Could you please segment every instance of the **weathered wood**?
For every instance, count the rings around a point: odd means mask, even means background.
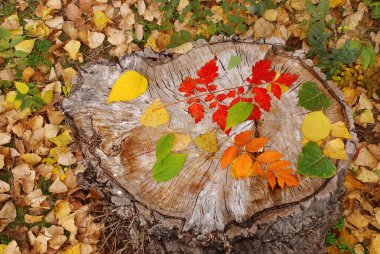
[[[294,170],[300,152],[302,135],[300,129],[306,110],[297,106],[299,85],[306,81],[314,81],[333,101],[333,105],[324,112],[332,122],[345,121],[354,137],[351,111],[343,102],[340,91],[324,80],[324,75],[308,61],[301,60],[302,52],[290,54],[277,49],[272,45],[247,42],[217,41],[209,45],[199,41],[192,51],[182,55],[172,57],[164,55],[149,57],[147,52],[126,57],[118,64],[99,62],[88,65],[80,71],[80,76],[75,80],[76,88],[62,104],[69,122],[75,130],[88,167],[97,173],[99,179],[108,180],[105,190],[117,206],[122,206],[126,215],[134,214],[144,225],[139,230],[149,228],[150,241],[147,247],[152,254],[154,248],[159,253],[174,251],[194,253],[195,251],[212,252],[228,250],[237,253],[300,253],[322,251],[326,231],[338,217],[340,212],[340,197],[343,191],[342,180],[349,161],[337,161],[337,176],[327,180],[299,177],[300,187],[271,191],[265,180],[257,178],[234,180],[228,170],[221,170],[219,163],[220,156],[228,145],[226,141],[240,131],[256,128],[260,136],[269,137],[271,147],[285,154],[285,159],[292,163]],[[172,120],[167,124],[156,128],[144,127],[138,122],[145,109],[158,97],[165,105],[183,99],[177,87],[187,75],[195,76],[195,71],[216,55],[220,74],[215,83],[222,88],[232,87],[242,84],[256,61],[265,58],[273,59],[272,66],[279,70],[300,74],[300,78],[280,100],[272,100],[272,110],[268,113],[264,113],[259,123],[249,122],[234,129],[229,138],[212,122],[208,110],[201,124],[195,124],[187,111],[187,106],[184,102],[168,108]],[[150,172],[155,161],[155,145],[160,136],[174,130],[190,134],[192,138],[211,130],[216,130],[220,149],[216,154],[208,154],[201,151],[193,144],[185,150],[189,156],[180,174],[170,181],[157,184],[152,178]],[[128,102],[105,104],[107,98],[114,82],[127,69],[136,70],[149,79],[149,89],[143,96]],[[226,71],[230,55],[241,55],[243,61],[240,67]],[[355,138],[346,142],[346,150],[349,157],[353,155],[356,142]],[[206,242],[207,237],[212,237],[212,241]],[[211,243],[209,248],[204,246]]]

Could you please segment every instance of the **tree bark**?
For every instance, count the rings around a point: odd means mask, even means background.
[[[219,253],[223,252],[244,253],[324,253],[325,234],[341,215],[341,197],[344,192],[342,183],[349,161],[336,161],[337,175],[327,180],[299,176],[300,183],[298,187],[272,190],[268,188],[266,180],[254,177],[242,180],[232,179],[228,170],[222,170],[219,165],[221,154],[230,144],[226,141],[240,131],[255,129],[260,136],[269,138],[271,148],[285,154],[285,158],[296,168],[298,156],[302,147],[301,143],[302,135],[300,127],[307,110],[297,106],[299,86],[306,81],[314,81],[334,103],[325,112],[331,122],[344,121],[354,138],[346,142],[346,151],[349,158],[354,154],[356,143],[356,138],[351,110],[344,104],[341,92],[329,82],[325,82],[325,77],[309,60],[305,60],[302,52],[287,53],[271,44],[234,41],[216,36],[209,45],[202,41],[196,42],[192,50],[182,55],[158,55],[148,50],[138,54],[127,56],[118,63],[102,61],[86,65],[74,81],[75,88],[63,103],[64,112],[80,145],[88,168],[84,175],[89,185],[98,187],[124,217],[138,221],[139,225],[132,226],[129,235],[134,250],[144,249],[146,253]],[[256,123],[252,121],[235,127],[228,138],[212,121],[208,111],[204,112],[206,116],[199,125],[188,115],[186,103],[179,103],[172,107],[166,107],[172,119],[168,124],[155,128],[141,126],[139,120],[145,109],[158,97],[166,105],[184,99],[178,91],[178,86],[187,75],[195,76],[195,71],[216,56],[219,68],[218,87],[226,88],[241,85],[251,72],[251,66],[260,59],[273,59],[272,65],[277,70],[298,74],[299,78],[280,100],[273,99],[271,111],[263,113],[262,120]],[[216,130],[220,150],[214,154],[203,153],[192,144],[186,151],[189,156],[180,174],[170,181],[157,184],[152,178],[150,172],[155,162],[155,145],[160,136],[173,130],[190,134],[192,138],[211,130]],[[137,99],[125,102],[105,104],[113,84],[124,71],[133,69],[139,72],[149,80],[149,90]],[[243,61],[237,68],[226,70],[231,55],[240,55]],[[142,245],[141,235],[148,236]]]

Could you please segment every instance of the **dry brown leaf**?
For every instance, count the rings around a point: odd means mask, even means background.
[[[380,234],[376,234],[373,238],[370,245],[369,250],[370,250],[370,254],[380,254]]]
[[[378,160],[370,153],[366,147],[362,148],[361,148],[357,157],[355,161],[355,164],[361,166],[366,166],[372,168],[376,167],[378,162]]]
[[[357,179],[365,183],[377,183],[379,182],[379,178],[377,174],[375,172],[365,169],[367,168],[361,167],[357,175]]]
[[[67,5],[66,10],[66,14],[68,19],[72,21],[76,21],[76,20],[81,18],[82,14],[82,12],[75,4],[71,3]]]
[[[103,42],[105,38],[105,35],[103,33],[95,32],[90,32],[89,31],[88,36],[89,47],[93,49],[99,47]]]
[[[1,217],[0,224],[0,232],[2,232],[7,225],[12,222],[13,222],[16,217],[16,208],[13,203],[12,201],[8,201],[2,208],[0,211],[0,219]]]
[[[264,38],[271,35],[275,28],[274,24],[273,24],[265,19],[266,18],[261,17],[255,22],[254,27],[254,39],[256,40],[260,38]]]
[[[54,194],[63,193],[68,191],[68,189],[66,185],[62,182],[61,181],[59,177],[56,178],[56,179],[49,188],[49,192],[53,193]]]
[[[347,221],[357,228],[359,229],[368,226],[369,223],[366,217],[365,217],[357,210],[354,211],[354,212],[347,217]]]

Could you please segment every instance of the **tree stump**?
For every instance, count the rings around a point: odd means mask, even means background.
[[[234,41],[218,37],[209,44],[203,41],[196,42],[192,50],[182,55],[170,54],[157,55],[148,50],[144,52],[128,56],[118,63],[103,61],[86,65],[73,82],[75,86],[69,97],[63,101],[64,112],[81,148],[88,169],[84,176],[90,184],[97,186],[125,217],[140,222],[130,229],[129,235],[134,251],[142,249],[149,253],[324,253],[325,234],[341,215],[341,203],[340,198],[344,191],[342,183],[349,161],[336,161],[337,174],[329,180],[299,176],[300,186],[271,190],[265,180],[255,177],[239,180],[231,178],[229,170],[221,170],[219,163],[221,155],[228,145],[227,140],[240,131],[256,128],[259,134],[270,139],[270,147],[285,154],[285,159],[291,162],[295,170],[300,151],[302,135],[300,127],[307,110],[297,106],[299,85],[306,81],[313,81],[334,102],[325,112],[331,122],[344,121],[354,138],[346,142],[346,152],[350,159],[355,150],[356,138],[351,110],[343,103],[343,97],[339,90],[325,81],[325,76],[308,60],[304,60],[303,52],[287,53],[270,44]],[[187,75],[195,76],[195,71],[216,56],[219,69],[219,76],[215,83],[223,87],[230,87],[242,84],[249,74],[254,63],[262,59],[273,59],[272,65],[277,70],[285,70],[293,74],[298,74],[299,78],[280,100],[272,100],[271,112],[265,112],[259,122],[252,121],[235,127],[228,138],[209,117],[205,117],[200,124],[194,124],[194,120],[188,115],[186,102],[167,108],[172,120],[167,124],[154,128],[142,126],[139,120],[145,109],[158,97],[166,105],[184,98],[178,91],[178,86]],[[192,142],[187,151],[189,155],[181,172],[169,182],[157,183],[152,178],[151,171],[156,159],[155,146],[158,139],[169,131],[188,133],[193,138],[215,128],[218,137],[219,151],[213,154],[201,152]],[[132,101],[105,104],[114,82],[125,70],[134,70],[145,76],[150,83],[146,93]],[[227,66],[231,55],[240,55],[243,61],[238,67],[227,71]]]

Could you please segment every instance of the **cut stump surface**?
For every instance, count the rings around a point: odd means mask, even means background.
[[[215,244],[214,249],[232,250],[238,253],[254,251],[266,251],[261,253],[297,253],[307,249],[312,252],[318,249],[323,252],[324,233],[339,215],[339,198],[342,192],[342,178],[349,161],[336,161],[337,175],[328,180],[299,176],[300,183],[298,187],[271,190],[266,181],[258,177],[236,180],[231,177],[230,170],[222,170],[219,161],[224,150],[231,145],[230,141],[238,132],[255,129],[260,136],[269,138],[269,146],[285,155],[284,159],[292,162],[292,168],[296,170],[297,160],[302,148],[301,124],[308,111],[298,105],[298,89],[303,82],[310,81],[317,83],[319,87],[334,103],[324,112],[332,123],[343,121],[353,131],[353,123],[350,110],[343,102],[341,93],[334,87],[324,81],[324,75],[309,62],[301,60],[302,54],[290,54],[274,49],[272,45],[247,42],[218,41],[210,44],[197,43],[191,51],[174,57],[160,56],[154,60],[143,53],[126,57],[118,64],[103,62],[93,63],[82,69],[75,83],[76,87],[63,103],[63,107],[76,134],[88,166],[94,168],[109,179],[123,194],[114,194],[114,200],[124,199],[125,209],[149,222],[150,233],[155,250],[162,248],[167,253],[171,247],[183,252],[198,248],[203,251],[207,247],[195,247],[199,244],[185,245],[199,240],[179,239],[177,234],[166,239],[173,242],[170,248],[159,240],[168,224],[163,222],[174,221],[179,233],[202,236],[216,232],[221,242]],[[210,112],[206,109],[205,118],[196,125],[187,112],[188,105],[184,102],[167,108],[171,119],[167,124],[154,128],[146,127],[140,124],[140,117],[151,103],[158,98],[166,105],[185,99],[178,89],[179,84],[188,76],[195,77],[198,69],[216,56],[220,74],[215,83],[218,89],[239,86],[250,75],[252,66],[260,59],[272,59],[273,69],[300,75],[298,79],[287,92],[282,95],[281,100],[273,99],[270,112],[264,112],[259,123],[251,121],[234,128],[229,137],[212,121]],[[153,180],[151,170],[156,160],[155,147],[159,138],[171,131],[189,134],[193,140],[198,136],[212,130],[216,131],[220,150],[212,154],[202,151],[192,142],[185,152],[189,154],[184,167],[178,175],[170,181],[158,183]],[[145,76],[149,82],[148,92],[131,101],[105,104],[115,80],[126,70],[134,70]],[[237,68],[226,70],[231,55],[240,55],[243,61]],[[350,158],[355,148],[355,139],[346,142],[346,152]]]

